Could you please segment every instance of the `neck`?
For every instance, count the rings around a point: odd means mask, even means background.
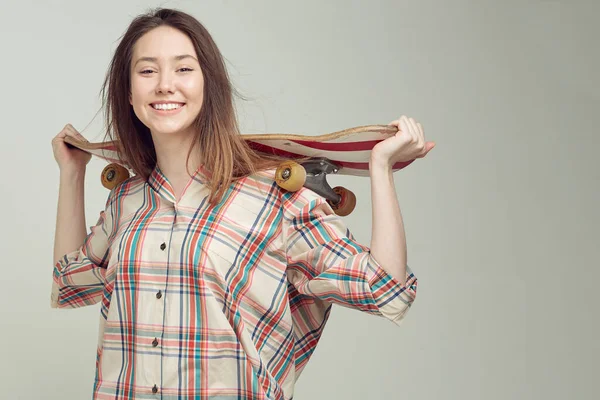
[[[190,148],[193,144],[194,135],[176,135],[159,137],[159,135],[153,135],[158,165],[162,172],[169,181],[174,182],[186,181],[198,168],[202,159],[198,146],[195,145],[188,162],[187,157]]]

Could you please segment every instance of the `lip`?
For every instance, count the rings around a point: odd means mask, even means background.
[[[156,101],[149,103],[152,104],[185,104],[185,102],[177,101],[167,100],[164,100],[160,101]]]
[[[149,108],[155,113],[159,115],[174,115],[178,113],[184,108],[186,104],[185,103],[170,101],[157,101],[159,102],[154,102],[148,105]],[[181,107],[171,110],[159,110],[155,109],[152,105],[155,104],[181,104]]]

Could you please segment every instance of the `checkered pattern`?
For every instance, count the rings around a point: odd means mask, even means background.
[[[81,248],[67,254],[55,264],[51,302],[54,308],[74,308],[100,303],[100,325],[93,399],[169,399],[194,398],[245,399],[292,399],[296,381],[317,345],[333,304],[349,307],[399,323],[415,299],[417,281],[409,267],[405,286],[399,283],[381,268],[365,246],[359,244],[324,199],[307,189],[292,193],[281,189],[275,184],[273,171],[264,171],[233,183],[220,203],[213,207],[208,204],[207,172],[202,166],[197,170],[179,200],[158,166],[146,182],[135,176],[111,191],[106,206]]]

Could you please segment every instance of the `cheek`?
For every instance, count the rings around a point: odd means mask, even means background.
[[[135,85],[132,81],[131,92],[130,90],[129,101],[133,109],[135,115],[142,121],[146,120],[144,109],[144,105],[146,101],[144,94],[139,85]]]
[[[203,97],[203,93],[204,89],[203,81],[197,79],[195,80],[191,80],[184,83],[186,98],[193,99],[197,101],[201,101]]]
[[[136,85],[132,83],[130,91],[130,101],[134,106],[138,103],[140,102],[140,93],[139,89]]]
[[[146,113],[145,106],[146,102],[145,97],[138,92],[132,91],[131,100],[131,104],[134,112],[138,118],[142,121],[146,121]]]
[[[139,103],[144,101],[148,90],[148,83],[146,78],[146,80],[135,77],[131,81],[131,86],[130,90],[131,94],[131,99],[134,104]]]
[[[138,95],[132,90],[131,94],[130,95],[130,104],[131,104],[136,115],[140,118],[140,112],[143,106],[142,106],[139,95]]]

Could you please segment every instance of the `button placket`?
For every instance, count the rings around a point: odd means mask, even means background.
[[[161,320],[162,324],[164,324],[165,302],[166,299],[164,298],[162,289],[160,289],[154,294],[158,302],[156,311]],[[167,250],[167,244],[165,239],[159,246],[162,254],[162,258],[164,262],[168,264],[169,252],[165,250]],[[160,336],[154,338],[151,344],[153,348],[158,348],[160,342],[159,338],[162,339],[162,334],[164,333],[161,328],[161,331],[156,333]],[[156,394],[160,391],[156,383],[152,389],[152,393]],[[160,351],[160,369],[162,370],[163,366],[162,351]],[[175,217],[172,224],[175,225],[176,211],[175,213]],[[167,282],[165,282],[165,290],[164,294],[166,295],[166,288]],[[173,226],[170,228],[173,229]],[[168,239],[169,241],[172,239]],[[168,275],[167,280],[168,282]]]
[[[156,298],[159,303],[159,310],[158,315],[160,315],[162,320],[165,311],[164,307],[165,305],[165,299],[163,299],[163,292],[161,288],[155,293]],[[164,250],[167,250],[167,244],[164,240],[159,247],[161,251],[166,262],[168,262],[169,253]],[[157,348],[160,342],[158,337],[155,337],[152,343],[152,348]],[[152,393],[157,394],[159,391],[158,387],[156,383],[152,389]],[[162,371],[162,352],[161,350],[160,364],[160,368]],[[162,335],[162,331],[157,334]],[[165,286],[167,283],[165,281]]]
[[[156,316],[162,323],[164,311],[164,304],[163,293],[162,289],[157,289],[159,290],[155,293],[155,297],[157,300]],[[166,241],[163,241],[159,246],[162,256],[161,258],[166,259],[168,255],[166,251],[167,247]],[[160,345],[159,338],[162,332],[156,332],[159,336],[154,338],[151,343],[153,348],[156,348]],[[156,383],[152,388],[152,393],[155,394],[159,393],[159,388]],[[162,369],[162,354],[156,354],[159,358],[160,369]]]

